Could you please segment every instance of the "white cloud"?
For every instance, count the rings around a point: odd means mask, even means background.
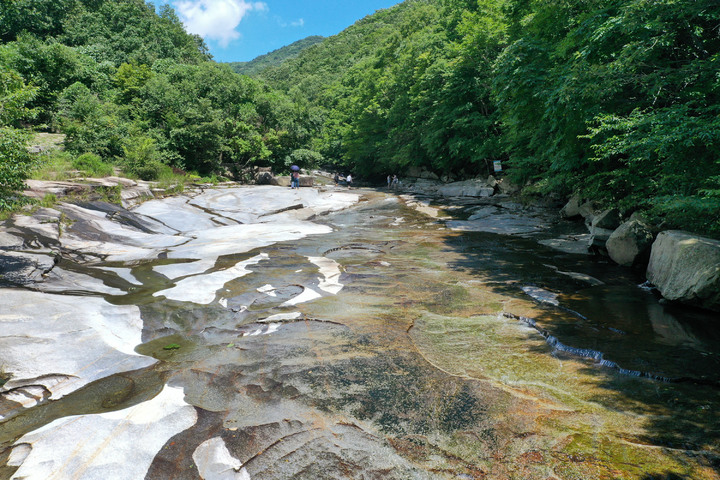
[[[197,34],[205,38],[218,41],[221,47],[226,47],[232,41],[239,38],[240,34],[236,29],[248,12],[255,11],[268,11],[268,5],[263,2],[247,2],[243,0],[183,0],[173,2],[180,18],[190,33]]]
[[[300,18],[296,20],[289,23],[281,18],[282,17],[275,17],[278,24],[281,28],[294,27],[302,27],[306,24],[303,18]]]

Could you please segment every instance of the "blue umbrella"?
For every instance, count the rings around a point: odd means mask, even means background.
[[[299,171],[300,169],[300,167],[296,165],[293,165],[289,168],[293,171]]]

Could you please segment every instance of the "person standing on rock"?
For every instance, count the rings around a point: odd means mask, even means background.
[[[291,184],[291,188],[294,189],[299,189],[299,171],[293,171],[292,173]]]
[[[392,185],[393,189],[397,189],[399,181],[397,175],[393,175],[392,181]]]
[[[389,190],[391,187],[392,178],[391,175],[388,175],[387,178],[387,186]]]
[[[348,189],[350,189],[352,185],[352,175],[350,174],[348,174],[346,178],[346,182],[348,187]]]

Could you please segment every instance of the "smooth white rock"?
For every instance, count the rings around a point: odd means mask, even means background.
[[[315,291],[309,288],[305,287],[303,292],[299,295],[289,300],[281,305],[282,307],[289,306],[293,306],[297,305],[301,303],[305,303],[322,297],[322,295]]]
[[[302,316],[302,312],[294,312],[292,313],[276,314],[258,321],[261,323],[278,322],[296,320]]]
[[[333,294],[338,294],[343,288],[345,286],[338,281],[341,275],[340,265],[334,260],[324,257],[308,257],[311,262],[319,267],[319,271],[324,277],[318,279],[320,282],[318,286],[323,291]]]
[[[41,293],[15,289],[0,289],[0,295],[3,299],[3,308],[0,312],[0,349],[4,371],[13,376],[3,387],[3,391],[30,383],[44,385],[52,394],[51,399],[57,399],[91,382],[119,372],[135,370],[152,365],[157,360],[136,354],[133,348],[142,343],[142,323],[139,308],[135,306],[117,306],[95,297],[82,297]]]
[[[187,278],[180,281],[173,288],[154,293],[154,296],[164,296],[169,299],[200,304],[211,304],[215,299],[217,290],[223,287],[227,282],[244,276],[253,272],[246,268],[269,258],[267,254],[263,253],[244,261],[239,262],[234,266],[225,270],[215,272],[205,275],[199,275]]]
[[[205,480],[250,480],[252,479],[240,460],[232,456],[227,447],[223,439],[219,437],[215,437],[203,443],[197,448],[193,454],[193,460],[198,470],[200,477]]]
[[[22,437],[15,448],[20,448],[19,458],[26,454],[28,444],[32,449],[11,479],[18,480],[74,479],[83,480],[135,480],[145,477],[156,455],[172,437],[192,427],[197,421],[197,410],[185,402],[183,390],[166,386],[161,393],[150,401],[120,411],[104,414],[75,416],[60,419]]]

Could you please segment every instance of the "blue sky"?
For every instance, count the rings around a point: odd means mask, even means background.
[[[294,0],[151,0],[157,5],[168,3],[174,8],[189,32],[201,35],[208,45],[216,61],[224,62],[249,60],[311,35],[331,36],[338,33],[365,16],[397,4],[400,0]]]

